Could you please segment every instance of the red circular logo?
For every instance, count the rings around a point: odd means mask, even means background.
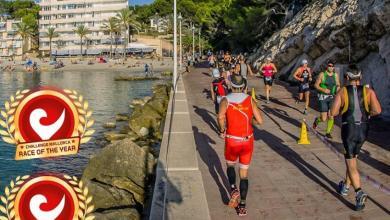
[[[77,132],[78,114],[76,109],[73,104],[67,96],[60,92],[55,90],[40,90],[30,94],[21,102],[16,111],[17,118],[15,120],[19,136],[20,142],[36,142],[41,141],[63,139],[72,137]]]
[[[79,206],[77,196],[71,187],[63,180],[53,176],[42,176],[33,179],[24,184],[22,188],[17,195],[15,202],[16,217],[18,217],[22,220],[47,219],[66,220],[77,219],[77,212]]]

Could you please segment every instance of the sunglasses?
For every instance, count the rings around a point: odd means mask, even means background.
[[[334,65],[332,64],[328,64],[328,67],[334,67]]]

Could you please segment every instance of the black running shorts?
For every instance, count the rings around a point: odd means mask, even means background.
[[[342,129],[341,136],[345,151],[345,158],[347,159],[351,159],[355,157],[359,154],[361,148],[366,139],[368,132],[368,123],[362,123],[360,124],[344,124],[342,125]]]
[[[264,75],[263,81],[264,79],[264,84],[267,85],[272,86],[273,82],[273,77],[265,77]]]

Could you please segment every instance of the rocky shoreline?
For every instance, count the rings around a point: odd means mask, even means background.
[[[134,109],[130,115],[118,114],[115,121],[126,121],[127,125],[121,128],[119,132],[109,131],[104,134],[105,137],[110,143],[102,149],[100,153],[91,158],[83,173],[82,180],[88,186],[90,193],[94,198],[95,211],[94,214],[97,220],[119,220],[140,219],[146,204],[147,196],[153,187],[154,174],[159,151],[159,147],[162,137],[162,131],[169,100],[170,85],[158,85],[153,87],[153,96],[140,99],[135,99],[129,106]],[[105,128],[116,128],[116,122],[109,122],[105,124]]]

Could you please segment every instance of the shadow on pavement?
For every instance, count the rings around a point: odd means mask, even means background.
[[[197,149],[202,160],[208,167],[209,172],[212,177],[217,185],[221,195],[222,202],[227,205],[229,199],[227,190],[229,186],[225,173],[217,153],[210,144],[215,144],[217,143],[206,134],[199,131],[198,127],[192,126],[193,130]]]
[[[282,143],[283,140],[264,130],[260,130],[255,127],[255,136],[261,136],[263,141],[273,150],[281,156],[292,164],[296,166],[300,171],[314,182],[315,182],[331,194],[338,199],[349,208],[354,209],[354,204],[352,204],[337,193],[337,184],[330,180],[316,168],[310,164],[305,161],[300,155],[286,145]],[[324,181],[332,187],[330,187],[323,182]]]
[[[300,139],[298,137],[285,130],[281,125],[281,124],[274,119],[271,115],[271,113],[274,113],[273,109],[272,109],[267,106],[263,106],[263,108],[262,112],[278,126],[280,130],[292,138],[292,139],[296,140]],[[276,113],[278,114],[273,114],[278,117],[286,120],[287,116],[283,116],[282,118],[280,113]],[[288,120],[293,120],[295,119],[288,118]],[[255,134],[255,139],[258,138]]]
[[[219,133],[218,129],[218,125],[214,118],[210,115],[215,115],[215,113],[213,113],[207,110],[194,105],[193,108],[194,108],[194,112],[199,115],[202,119],[214,132]]]

